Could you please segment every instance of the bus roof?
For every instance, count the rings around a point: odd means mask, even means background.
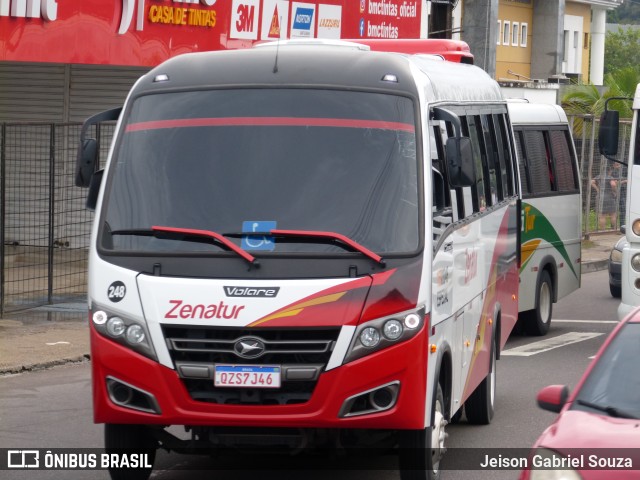
[[[567,117],[564,111],[560,106],[552,104],[539,104],[529,103],[525,101],[518,101],[509,99],[507,102],[510,117],[512,124],[524,125],[531,124],[565,124],[568,122]]]
[[[369,46],[371,50],[411,54],[426,54],[441,55],[445,60],[458,63],[474,64],[474,57],[470,50],[469,45],[463,41],[447,39],[354,39],[350,41]]]
[[[499,102],[503,101],[498,85],[488,74],[478,67],[432,59],[425,55],[412,55],[384,52],[379,52],[341,46],[298,44],[287,43],[277,48],[257,48],[227,51],[191,53],[177,56],[157,66],[139,81],[134,88],[133,95],[142,93],[177,88],[275,86],[280,87],[289,85],[296,86],[379,89],[418,96],[418,91],[423,91],[426,101],[464,101]],[[395,82],[383,80],[388,74],[396,78]]]

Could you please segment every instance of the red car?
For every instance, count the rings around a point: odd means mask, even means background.
[[[542,408],[559,414],[553,423],[544,431],[535,444],[525,469],[521,473],[520,480],[614,480],[640,479],[640,309],[636,309],[614,329],[604,343],[571,394],[566,386],[553,385],[543,388],[537,395],[538,405]]]

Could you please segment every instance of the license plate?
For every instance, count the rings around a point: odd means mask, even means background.
[[[281,385],[281,370],[279,366],[263,366],[241,365],[216,365],[215,370],[214,385],[217,387],[233,387],[256,388],[279,388]]]

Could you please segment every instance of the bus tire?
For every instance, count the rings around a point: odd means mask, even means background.
[[[440,480],[440,462],[445,452],[446,428],[444,396],[439,382],[432,404],[432,426],[422,430],[399,430],[399,467],[401,480]]]
[[[494,414],[497,373],[496,365],[497,357],[496,342],[494,337],[491,342],[490,365],[490,369],[487,375],[470,396],[464,404],[466,417],[470,424],[483,425],[490,424]]]
[[[536,288],[535,307],[533,310],[526,312],[525,323],[525,329],[528,334],[534,336],[543,336],[547,334],[549,330],[551,322],[553,305],[553,287],[550,275],[547,270],[543,270],[539,275]]]
[[[615,286],[610,283],[609,285],[610,289],[610,293],[612,297],[619,299],[621,298],[621,286]]]
[[[146,454],[146,458],[151,468],[108,468],[111,480],[147,480],[151,475],[157,447],[157,443],[152,436],[148,427],[141,425],[111,424],[105,424],[104,433],[106,453]]]

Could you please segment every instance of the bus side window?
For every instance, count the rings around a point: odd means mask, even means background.
[[[549,162],[547,156],[547,149],[544,137],[543,132],[536,130],[531,130],[527,129],[522,131],[524,138],[524,155],[526,159],[531,182],[531,193],[534,195],[550,193],[552,189],[549,167]]]
[[[561,130],[555,129],[549,131],[550,142],[552,150],[552,156],[555,168],[555,172],[557,187],[557,191],[564,193],[574,193],[578,191],[578,173],[575,167],[575,162],[572,155],[572,151],[569,146],[568,142],[570,141],[568,134],[568,130]]]
[[[498,150],[499,150],[491,115],[481,115],[482,128],[483,132],[484,148],[488,159],[486,168],[487,170],[490,187],[491,201],[491,205],[495,205],[504,199],[504,187]]]
[[[498,144],[501,148],[502,158],[504,162],[505,197],[514,195],[516,190],[515,183],[517,180],[515,160],[515,151],[512,147],[510,139],[511,137],[510,129],[506,128],[508,127],[507,117],[504,113],[493,115],[494,124],[496,129],[496,135],[499,137]]]
[[[478,131],[479,126],[481,129],[480,121],[480,117],[475,115],[468,115],[460,118],[462,126],[462,133],[470,138],[472,147],[475,165],[476,183],[471,188],[472,213],[484,211],[487,205],[487,192],[488,188],[485,184],[485,174],[483,166],[483,157],[480,142],[480,137],[482,130]],[[465,217],[471,213],[469,208],[465,208]]]
[[[518,159],[519,168],[520,172],[521,190],[523,196],[528,196],[531,192],[528,168],[527,167],[528,162],[527,162],[525,157],[524,142],[524,137],[522,131],[517,130],[514,132],[515,136],[515,141]]]

